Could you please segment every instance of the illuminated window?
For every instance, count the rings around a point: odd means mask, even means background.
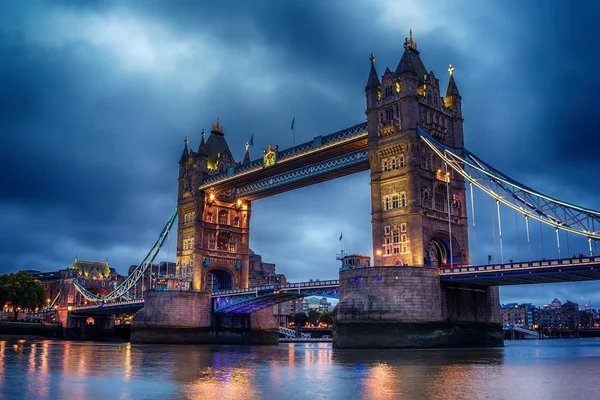
[[[393,110],[392,108],[389,108],[385,110],[385,119],[388,120],[392,120],[394,115]]]
[[[392,198],[392,208],[395,209],[399,207],[399,196],[397,195],[393,195]]]
[[[406,194],[405,192],[401,192],[400,197],[400,206],[402,207],[406,207]]]
[[[391,226],[385,226],[384,230],[384,234],[387,235],[389,235],[391,230],[390,227]]]
[[[405,157],[402,153],[399,157],[399,168],[404,168],[405,166]]]
[[[229,245],[229,252],[235,253],[236,251],[236,246],[235,242],[230,242]]]
[[[221,210],[218,214],[218,223],[221,224],[228,224],[228,212],[225,210]]]
[[[396,230],[394,230],[393,233],[393,243],[399,243],[399,232]]]

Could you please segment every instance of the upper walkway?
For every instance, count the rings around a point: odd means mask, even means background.
[[[86,316],[91,315],[112,315],[124,313],[135,313],[144,306],[144,299],[133,299],[135,300],[120,301],[105,303],[99,303],[82,306],[74,306],[69,309],[72,315]]]

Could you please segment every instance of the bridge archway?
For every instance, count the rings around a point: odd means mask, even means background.
[[[208,271],[206,275],[206,290],[212,292],[219,290],[232,289],[234,286],[234,280],[233,276],[230,272],[225,269],[216,268]]]
[[[443,264],[451,264],[450,255],[452,253],[453,263],[458,263],[463,261],[463,251],[455,237],[452,237],[452,252],[450,248],[450,238],[448,232],[437,231],[430,237],[425,247],[424,264],[427,267],[437,268]]]
[[[92,317],[88,317],[86,320],[86,325],[95,325],[95,319]]]

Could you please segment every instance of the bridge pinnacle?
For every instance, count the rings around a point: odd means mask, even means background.
[[[370,60],[372,65],[373,63],[374,65],[374,63],[376,59],[373,52],[372,54],[371,52]]]
[[[450,76],[454,75],[453,74],[454,68],[451,63],[450,65],[449,63],[449,66],[448,71]]]

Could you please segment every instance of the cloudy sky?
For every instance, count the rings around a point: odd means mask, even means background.
[[[131,1],[44,2],[0,1],[0,272],[28,269],[53,270],[68,267],[75,258],[109,261],[121,274],[144,256],[176,204],[178,164],[185,136],[197,148],[202,127],[208,130],[219,116],[235,158],[242,159],[245,141],[254,133],[254,157],[272,142],[284,149],[292,144],[290,121],[296,117],[296,142],[339,130],[365,120],[364,86],[368,77],[370,52],[375,52],[378,72],[397,66],[408,29],[412,29],[427,70],[433,70],[446,87],[448,63],[452,63],[463,100],[466,146],[483,159],[514,178],[549,195],[600,210],[597,172],[600,166],[596,95],[600,92],[595,22],[600,3],[553,1],[452,2],[371,0],[359,1]],[[253,202],[251,247],[292,281],[337,277],[340,230],[347,251],[368,254],[371,248],[369,176],[366,172]],[[556,297],[600,305],[600,282],[502,288],[502,302],[527,301],[542,305]],[[480,197],[477,208],[477,249],[471,248],[473,261],[494,255],[489,200]],[[513,215],[507,210],[503,258],[529,258],[522,222],[516,230]],[[544,258],[557,257],[556,244],[551,230],[544,230]],[[569,253],[587,252],[587,241],[569,236]],[[530,257],[543,257],[538,230]],[[174,241],[158,258],[174,260]]]

